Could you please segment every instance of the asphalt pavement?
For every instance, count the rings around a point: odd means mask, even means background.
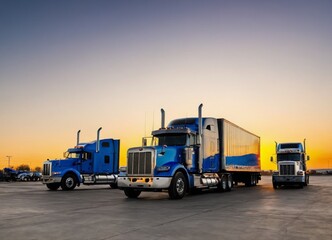
[[[309,186],[302,189],[293,187],[274,190],[271,183],[271,176],[263,176],[260,184],[254,187],[237,186],[231,192],[219,193],[211,191],[187,196],[181,200],[168,200],[168,193],[143,192],[138,199],[127,199],[121,190],[110,188],[106,185],[92,186],[81,186],[72,191],[48,191],[46,187],[39,182],[0,182],[0,240],[59,239],[93,239],[97,240],[142,239],[175,239],[205,240],[210,239],[247,239],[307,239],[332,240],[332,176],[311,176]]]

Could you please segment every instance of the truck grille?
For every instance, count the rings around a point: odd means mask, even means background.
[[[44,163],[43,168],[42,175],[46,176],[50,176],[51,174],[51,164],[49,163]]]
[[[139,176],[143,176],[152,175],[154,166],[153,165],[153,157],[152,151],[141,151],[139,152],[129,152],[128,155],[128,175]]]
[[[280,165],[280,175],[295,175],[295,170],[294,165]]]

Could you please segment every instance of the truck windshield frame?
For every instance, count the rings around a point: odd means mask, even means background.
[[[156,142],[155,142],[157,146],[185,146],[187,143],[188,134],[165,134],[161,135],[154,136],[155,140],[156,138]]]
[[[278,153],[277,155],[277,159],[278,163],[280,161],[299,161],[304,160],[301,158],[303,158],[301,153]]]

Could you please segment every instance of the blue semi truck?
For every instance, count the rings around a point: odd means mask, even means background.
[[[198,109],[198,117],[177,119],[171,121],[167,127],[165,127],[165,112],[161,108],[161,128],[152,132],[152,141],[151,146],[146,146],[146,139],[143,138],[143,146],[139,147],[130,148],[127,153],[127,167],[121,167],[118,182],[118,187],[124,191],[125,195],[129,198],[137,198],[142,191],[160,191],[167,190],[169,195],[170,199],[180,199],[184,197],[186,193],[208,188],[214,188],[220,191],[230,191],[234,183],[244,182],[246,186],[252,186],[257,184],[260,179],[260,139],[259,137],[224,119],[219,119],[207,117],[202,118],[202,103]]]
[[[43,184],[46,184],[47,188],[51,190],[56,190],[60,187],[64,190],[72,190],[81,184],[89,185],[102,184],[108,184],[113,188],[117,188],[117,181],[119,170],[119,156],[120,140],[110,139],[99,139],[101,128],[99,128],[97,132],[97,140],[92,142],[84,143],[79,143],[80,129],[77,133],[77,145],[73,148],[69,148],[64,155],[65,159],[59,160],[48,160],[44,162],[42,174],[43,174]]]

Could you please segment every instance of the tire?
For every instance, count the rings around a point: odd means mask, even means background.
[[[309,177],[307,174],[305,177],[305,181],[304,186],[310,185],[309,184]]]
[[[118,184],[116,183],[111,183],[110,186],[112,189],[117,189],[118,188]]]
[[[60,184],[56,183],[49,183],[51,184],[46,184],[47,188],[52,191],[56,191],[60,186]]]
[[[228,181],[227,180],[227,176],[225,175],[221,175],[220,182],[217,186],[217,191],[219,192],[223,192],[227,190]]]
[[[77,183],[77,180],[75,175],[71,173],[68,173],[62,178],[61,182],[61,186],[62,190],[69,191],[67,190],[72,190],[76,187]]]
[[[229,191],[231,191],[233,186],[233,184],[232,175],[228,175],[227,178],[227,186],[226,190]]]
[[[187,180],[182,172],[176,172],[171,182],[168,192],[170,199],[181,199],[185,196],[188,187]]]
[[[124,191],[125,195],[129,198],[138,198],[138,197],[141,193],[141,191],[136,189],[129,188],[125,188]]]

